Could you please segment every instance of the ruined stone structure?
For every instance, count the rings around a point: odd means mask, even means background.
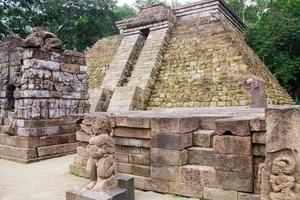
[[[31,34],[24,40],[17,38],[10,38],[6,41],[0,43],[1,88],[0,133],[0,157],[26,163],[55,156],[62,155],[74,152],[77,146],[75,134],[77,117],[71,117],[70,114],[82,114],[89,111],[88,94],[88,78],[84,55],[81,52],[69,51],[62,52],[60,40],[46,28],[36,27]]]
[[[134,177],[134,188],[210,200],[222,200],[297,199],[297,163],[286,153],[273,157],[274,149],[269,149],[269,133],[273,126],[270,110],[264,111],[268,105],[292,104],[292,100],[266,67],[247,45],[242,36],[244,26],[240,19],[232,12],[222,0],[203,0],[173,10],[161,4],[144,8],[135,18],[116,23],[120,30],[120,35],[102,39],[87,53],[90,77],[91,111],[108,111],[106,112],[95,112],[85,116],[76,135],[80,145],[70,169],[71,173],[89,177],[87,168],[89,157],[87,146],[93,135],[93,124],[90,119],[96,120],[108,115],[113,129],[113,139],[115,143],[115,156],[118,173]],[[297,148],[281,145],[279,151],[297,152]],[[295,121],[296,117],[291,120],[291,124],[298,127]],[[291,133],[298,134],[296,127]],[[285,141],[276,136],[276,140]]]
[[[244,26],[240,19],[232,12],[222,0],[204,0],[172,10],[161,4],[145,8],[134,18],[117,23],[120,30],[120,35],[102,39],[87,53],[88,63],[90,59],[91,107],[91,111],[125,111],[139,109],[186,107],[209,107],[242,106],[263,107],[267,104],[274,105],[291,104],[292,100],[267,68],[246,43],[242,34]],[[262,80],[258,85],[257,80]],[[98,49],[102,52],[96,53]]]

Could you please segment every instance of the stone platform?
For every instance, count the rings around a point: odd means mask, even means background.
[[[76,134],[80,144],[73,162],[70,167],[71,173],[87,177],[86,166],[88,155],[85,148],[88,143],[91,131],[91,125],[98,115],[109,115],[114,131],[113,138],[116,144],[116,151],[115,155],[119,173],[134,177],[135,183],[135,188],[190,197],[203,198],[211,200],[222,199],[239,200],[245,198],[259,199],[260,164],[265,161],[265,109],[241,107],[229,107],[225,108],[184,108],[113,113],[92,113],[87,115],[82,122],[80,130]]]
[[[80,199],[88,200],[133,200],[135,199],[134,194],[134,182],[133,178],[124,176],[122,176],[122,175],[118,177],[118,188],[104,192],[99,192],[88,190],[83,186],[76,187],[67,191],[66,194],[66,200],[82,200]]]

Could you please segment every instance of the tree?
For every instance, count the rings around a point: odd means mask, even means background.
[[[9,29],[23,37],[29,34],[33,26],[48,26],[64,42],[64,47],[79,50],[83,50],[90,46],[102,37],[103,37],[117,33],[117,29],[114,23],[116,17],[112,11],[116,4],[111,0],[101,0],[97,1],[93,0],[84,0],[86,1],[78,0],[3,0],[1,6],[2,4],[3,11],[1,15],[1,22],[5,22],[5,23]],[[6,33],[1,28],[1,33],[4,34]]]
[[[136,15],[136,12],[134,8],[129,6],[125,4],[126,5],[120,6],[122,7],[117,7],[113,9],[113,12],[116,18],[117,19],[119,20],[124,19],[128,19]]]
[[[291,96],[295,98],[299,103],[300,95],[300,0],[258,0],[256,5],[253,5],[246,8],[244,12],[244,21],[247,26],[245,37],[249,45],[255,50],[257,54],[274,74],[281,84],[287,89]],[[236,11],[239,16],[241,16],[241,11],[244,7],[240,0],[228,0],[229,5]]]

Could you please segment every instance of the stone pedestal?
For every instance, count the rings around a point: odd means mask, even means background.
[[[71,189],[66,192],[66,200],[134,200],[134,179],[126,176],[119,176],[118,179],[118,187],[114,189],[108,191],[102,192],[93,191],[89,190],[85,187],[85,185],[77,187]]]

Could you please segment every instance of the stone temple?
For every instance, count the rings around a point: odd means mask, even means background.
[[[132,192],[131,183],[137,189],[210,200],[300,200],[300,107],[292,105],[293,101],[267,68],[245,41],[243,37],[245,26],[235,13],[231,11],[223,0],[202,0],[172,10],[163,4],[152,5],[143,9],[132,19],[117,22],[120,34],[99,40],[85,55],[74,51],[62,52],[59,40],[46,29],[36,28],[32,34],[22,41],[14,38],[0,44],[1,62],[1,113],[0,154],[2,158],[26,162],[34,161],[77,151],[73,161],[70,165],[70,173],[90,178],[91,182],[83,189],[79,187],[67,191],[67,200],[84,199],[115,199],[130,200],[134,197],[122,187]],[[102,193],[119,188],[119,199]],[[119,175],[134,178],[134,184],[127,178],[120,180]]]

